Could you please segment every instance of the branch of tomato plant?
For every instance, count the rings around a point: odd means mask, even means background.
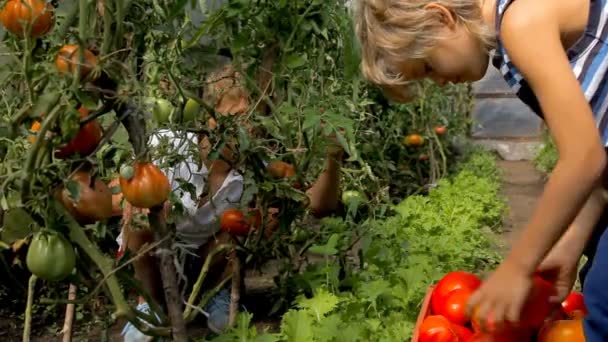
[[[192,313],[192,308],[198,296],[210,267],[213,258],[218,254],[226,250],[231,248],[235,248],[235,245],[229,244],[223,244],[218,246],[213,250],[209,254],[206,259],[202,267],[198,277],[194,285],[187,302],[183,314],[183,316],[186,321],[190,321],[193,317],[190,317]]]
[[[447,169],[447,157],[446,157],[443,145],[435,132],[431,133],[438,147],[442,162],[442,167],[440,177],[444,177],[446,175]]]
[[[28,196],[31,188],[31,185],[34,181],[34,177],[31,176],[34,171],[34,165],[37,159],[38,153],[43,144],[47,143],[44,138],[46,133],[59,117],[60,110],[63,106],[57,105],[52,109],[50,113],[43,121],[36,137],[36,139],[27,156],[23,174],[21,178],[22,183],[21,186],[21,193],[22,199],[26,196]]]
[[[167,336],[171,335],[169,329],[164,327],[153,327],[142,323],[138,318],[132,308],[128,305],[115,275],[109,275],[112,271],[112,261],[101,253],[96,245],[91,242],[86,235],[84,230],[57,200],[53,199],[54,209],[67,219],[70,239],[89,257],[107,278],[105,282],[110,293],[110,297],[115,306],[115,311],[112,316],[116,319],[121,318],[125,318],[134,325],[143,333],[147,335]]]
[[[227,283],[232,279],[232,274],[229,274],[218,284],[212,289],[203,295],[200,301],[197,305],[189,305],[188,303],[184,304],[189,308],[193,309],[192,313],[187,317],[185,318],[188,323],[194,320],[199,312],[205,314],[200,308],[205,307],[210,300],[218,293],[222,290]]]
[[[103,35],[102,42],[100,50],[100,55],[104,56],[108,54],[112,46],[113,38],[112,31],[113,15],[112,17],[113,7],[113,0],[104,0],[103,28]]]
[[[78,6],[71,6],[64,20],[57,30],[60,40],[63,40],[67,34],[70,28],[76,19],[78,14],[79,8]]]
[[[241,274],[241,264],[239,256],[237,250],[233,250],[230,257],[232,264],[233,270],[232,275],[231,298],[229,308],[229,319],[228,326],[230,327],[234,326],[238,312],[238,308],[240,300]]]
[[[27,89],[28,93],[28,99],[30,104],[34,104],[35,97],[32,84],[30,72],[31,56],[31,47],[30,49],[31,38],[29,34],[26,34],[24,40],[24,47],[22,59],[22,66]]]
[[[23,342],[30,342],[31,323],[33,302],[35,286],[37,278],[33,273],[29,279],[28,285],[28,289],[26,306],[24,322]]]
[[[172,329],[172,336],[174,341],[183,342],[188,341],[185,323],[182,312],[177,280],[177,272],[173,261],[174,257],[171,251],[172,239],[166,239],[166,237],[172,237],[172,233],[166,223],[164,215],[163,205],[151,208],[148,215],[150,226],[154,232],[155,240],[161,241],[158,252],[160,255],[160,269],[161,277],[165,294],[166,303],[168,310],[168,314]]]
[[[11,124],[9,130],[9,138],[13,139],[16,135],[18,126],[29,116],[29,113],[32,108],[32,104],[25,104],[15,115],[11,120]]]

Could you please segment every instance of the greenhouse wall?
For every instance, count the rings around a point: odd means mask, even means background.
[[[490,65],[486,74],[483,79],[473,84],[474,102],[473,115],[473,125],[471,134],[473,138],[482,139],[503,139],[534,140],[540,138],[542,132],[543,124],[542,120],[531,111],[528,106],[519,100],[516,95],[508,86],[496,68]]]

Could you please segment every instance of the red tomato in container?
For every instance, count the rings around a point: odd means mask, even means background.
[[[579,311],[586,315],[588,311],[584,303],[584,297],[582,293],[578,292],[571,292],[561,304],[563,312],[569,317],[572,318],[575,311]]]
[[[554,305],[550,303],[549,299],[554,293],[554,288],[552,284],[539,276],[534,276],[534,281],[532,289],[520,316],[520,325],[524,327],[534,328],[538,329],[542,326],[545,320],[550,314],[554,307]]]
[[[444,304],[437,313],[444,316],[453,323],[456,324],[463,325],[469,322],[469,319],[466,314],[466,307],[469,299],[475,290],[467,288],[460,288],[449,293],[446,299]]]
[[[454,271],[456,272],[451,272],[446,275],[437,283],[431,299],[431,304],[432,312],[436,314],[442,311],[449,293],[455,290],[464,288],[468,289],[475,290],[481,285],[481,280],[475,275],[471,273],[462,271]]]
[[[464,326],[456,324],[452,324],[452,329],[454,332],[458,337],[460,342],[467,342],[473,336],[473,332],[468,328]]]
[[[531,340],[532,335],[531,331],[527,330],[508,329],[498,332],[477,332],[470,337],[466,342],[526,342]]]
[[[459,338],[453,330],[452,325],[446,318],[440,315],[432,315],[425,318],[419,328],[419,338],[418,338],[420,342],[459,342]]]

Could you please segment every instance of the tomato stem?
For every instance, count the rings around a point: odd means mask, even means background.
[[[31,324],[33,300],[35,288],[36,280],[37,282],[37,277],[33,274],[29,277],[28,287],[27,300],[26,305],[24,325],[23,338],[23,342],[29,342],[30,340]]]
[[[208,255],[200,271],[196,282],[194,285],[189,297],[184,311],[183,316],[186,321],[191,321],[194,317],[192,309],[194,307],[194,303],[201,289],[203,283],[209,271],[210,266],[212,261],[216,255],[230,248],[234,248],[235,246],[231,244],[224,244],[218,246],[212,251]]]

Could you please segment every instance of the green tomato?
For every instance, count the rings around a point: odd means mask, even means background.
[[[201,106],[199,103],[192,99],[188,99],[184,107],[183,112],[183,122],[190,122],[194,121],[198,118],[200,117],[200,111]]]
[[[367,200],[366,196],[362,193],[358,191],[354,190],[348,190],[343,192],[342,197],[342,202],[348,206],[352,204],[356,206],[366,201],[368,201]]]
[[[307,241],[310,235],[308,231],[302,228],[296,228],[296,229],[292,234],[294,235],[292,235],[295,242],[300,243]]]
[[[175,109],[171,102],[165,99],[161,98],[148,98],[145,102],[149,109],[151,108],[154,119],[158,124],[164,124],[169,122],[171,116]]]
[[[29,247],[26,257],[26,264],[31,273],[44,280],[51,281],[59,281],[64,279],[71,274],[75,266],[75,253],[71,243],[59,233],[52,231],[42,231],[36,233],[33,238]]]

